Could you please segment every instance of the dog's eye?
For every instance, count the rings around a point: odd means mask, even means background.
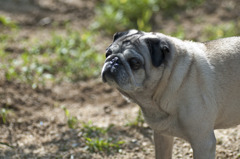
[[[123,41],[123,45],[130,45],[131,43],[131,41],[129,40],[125,40],[127,41]]]
[[[137,59],[135,58],[133,58],[129,60],[130,67],[134,70],[138,70],[141,66],[141,62]]]

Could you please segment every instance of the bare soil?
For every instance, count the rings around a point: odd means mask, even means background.
[[[122,158],[131,159],[154,158],[154,150],[152,138],[152,131],[145,123],[141,129],[124,126],[135,119],[139,109],[137,105],[126,102],[118,92],[107,85],[102,83],[100,79],[92,79],[75,83],[65,83],[51,85],[40,89],[33,89],[28,85],[15,81],[9,82],[2,76],[0,71],[0,108],[6,107],[12,111],[10,120],[6,125],[0,120],[0,142],[8,145],[0,144],[0,158],[6,159],[17,158],[79,158],[79,159]],[[69,23],[72,27],[81,31],[86,30],[93,20],[95,4],[98,0],[71,0],[67,1],[61,0],[0,0],[0,14],[8,16],[18,23],[21,28],[18,38],[36,38],[48,39],[51,32],[65,32],[65,23]],[[185,29],[189,29],[189,34],[187,38],[198,39],[198,34],[204,25],[211,24],[219,24],[240,18],[239,1],[232,0],[224,1],[211,0],[201,8],[194,11],[179,11],[180,19],[178,22],[173,21],[171,17],[164,17],[157,15],[156,25],[155,30],[159,29],[166,30],[167,33],[175,29],[179,22]],[[65,106],[69,110],[71,115],[77,117],[80,121],[85,122],[92,121],[93,124],[102,127],[106,127],[113,123],[115,125],[111,130],[111,135],[125,142],[120,152],[108,154],[100,153],[91,153],[87,151],[81,132],[81,123],[77,129],[70,129],[67,124],[67,120],[61,106]],[[240,159],[240,126],[229,129],[216,131],[217,141],[217,159]],[[192,150],[189,144],[179,138],[175,138],[175,142],[173,154],[173,158],[192,158]],[[16,40],[8,49],[17,54],[22,52],[21,48],[24,48]],[[100,44],[100,51],[103,51],[111,39],[107,37],[103,37],[106,42]],[[195,18],[201,18],[201,24],[194,24]]]

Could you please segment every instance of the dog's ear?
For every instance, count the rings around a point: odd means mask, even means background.
[[[128,31],[124,31],[126,32],[118,32],[113,35],[113,42],[120,38],[121,37],[128,34]]]
[[[166,58],[165,60],[167,54],[169,53],[169,48],[167,44],[167,43],[161,41],[160,39],[156,38],[149,38],[145,40],[146,43],[148,47],[152,61],[153,66],[158,67],[164,62],[165,62]]]
[[[133,29],[130,30],[122,32],[118,32],[114,34],[113,38],[113,42],[120,38],[121,37],[125,35],[130,35],[135,34],[140,32],[140,31]]]

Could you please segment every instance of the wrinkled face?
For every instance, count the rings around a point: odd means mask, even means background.
[[[168,44],[158,36],[152,33],[148,33],[142,32],[135,30],[128,30],[130,31],[116,33],[114,36],[113,43],[107,48],[106,53],[106,60],[102,69],[102,77],[103,81],[108,83],[110,85],[125,92],[132,92],[136,91],[140,89],[144,89],[145,81],[151,81],[151,78],[154,78],[152,74],[151,70],[155,70],[159,67],[164,64],[165,60],[164,60],[166,55],[169,51]]]

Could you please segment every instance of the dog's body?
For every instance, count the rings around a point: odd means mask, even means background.
[[[189,141],[192,147],[195,159],[213,159],[215,156],[216,141],[214,133],[214,129],[219,128],[226,128],[240,124],[240,37],[235,37],[216,40],[204,43],[197,43],[188,41],[184,41],[158,33],[148,33],[131,30],[131,31],[115,34],[114,41],[107,50],[107,58],[102,73],[103,80],[119,90],[124,95],[140,106],[146,121],[154,131],[154,137],[156,153],[156,158],[171,158],[171,154],[173,143],[173,136],[179,137]]]

